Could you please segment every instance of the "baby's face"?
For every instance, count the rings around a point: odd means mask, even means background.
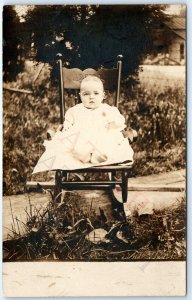
[[[94,81],[87,81],[89,82],[84,82],[82,86],[81,87],[80,94],[81,100],[83,104],[86,108],[94,109],[99,107],[103,100],[104,96],[104,92],[102,83]]]

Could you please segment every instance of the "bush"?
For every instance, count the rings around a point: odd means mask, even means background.
[[[23,73],[18,75],[17,81],[5,85],[6,87],[30,90],[32,90],[33,94],[19,93],[5,90],[3,94],[4,103],[3,110],[4,110],[3,117],[4,117],[3,130],[4,145],[3,152],[4,184],[4,194],[13,194],[23,192],[26,180],[30,178],[33,168],[40,156],[44,152],[43,142],[46,137],[46,130],[51,126],[56,127],[59,123],[59,115],[58,94],[57,89],[51,86],[49,82],[49,69],[45,66],[46,72],[40,73],[40,78],[33,84],[31,84],[31,79],[35,75],[27,70]]]
[[[180,169],[185,167],[185,158],[186,128],[185,93],[184,89],[175,87],[174,89],[169,88],[165,89],[163,93],[159,93],[156,91],[144,89],[144,91],[139,85],[123,98],[120,108],[122,113],[127,116],[127,125],[137,130],[138,134],[138,139],[133,145],[135,156],[134,175],[146,175]]]

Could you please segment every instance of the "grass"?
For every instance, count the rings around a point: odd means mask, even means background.
[[[152,153],[145,151],[137,151],[137,145],[133,145],[134,151],[135,149],[134,164],[133,170],[132,172],[132,176],[142,176],[161,173],[178,170],[184,168],[185,168],[185,163],[186,149],[185,144],[181,141],[177,141],[177,143],[173,146],[164,147],[161,149],[154,148],[151,152]]]
[[[75,195],[69,194],[62,203],[56,204],[51,200],[46,208],[38,210],[30,205],[30,209],[27,213],[27,221],[19,226],[24,227],[25,235],[21,234],[18,228],[19,219],[13,219],[12,235],[10,240],[4,241],[3,246],[3,255],[4,261],[51,261],[55,260],[70,261],[123,261],[146,260],[184,260],[186,256],[186,247],[185,243],[186,233],[186,204],[184,198],[180,199],[176,208],[168,208],[160,211],[156,211],[151,215],[144,215],[138,216],[137,211],[125,221],[118,221],[114,223],[110,230],[104,231],[107,227],[102,222],[98,222],[97,217],[91,210],[83,211],[78,205],[74,205],[74,199]],[[96,238],[98,227],[100,230],[99,243],[98,239],[88,238],[93,233]],[[103,238],[101,234],[104,234]]]

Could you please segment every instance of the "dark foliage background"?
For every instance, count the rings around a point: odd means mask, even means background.
[[[124,55],[124,61],[123,76],[127,76],[136,72],[140,61],[145,54],[153,52],[152,34],[152,30],[169,17],[163,13],[164,5],[59,5],[35,5],[33,8],[29,5],[25,18],[25,22],[20,22],[16,14],[13,6],[5,6],[3,12],[4,24],[3,28],[4,50],[4,80],[12,80],[15,76],[15,70],[9,67],[18,63],[18,68],[23,66],[23,59],[31,57],[37,61],[54,64],[57,56],[62,57],[65,64],[71,67],[79,67],[83,69],[89,67],[98,67],[102,65],[109,67],[113,66],[114,61],[119,54]]]
[[[23,69],[24,63],[24,58],[22,58],[23,54],[22,48],[23,40],[22,34],[21,31],[21,23],[19,22],[19,18],[12,6],[5,6],[3,12],[3,65],[4,75],[3,79],[6,81],[15,79],[16,75]]]

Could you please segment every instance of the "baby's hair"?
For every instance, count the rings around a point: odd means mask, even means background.
[[[103,88],[103,83],[101,79],[94,75],[89,75],[87,76],[81,81],[80,88],[82,87],[83,83],[94,81],[100,83],[102,86]]]

